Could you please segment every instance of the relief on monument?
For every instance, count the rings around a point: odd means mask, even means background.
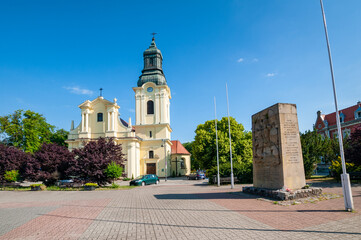
[[[273,110],[269,109],[268,111],[263,114],[260,114],[255,117],[253,125],[254,127],[253,131],[254,135],[254,159],[255,163],[270,166],[274,165],[278,165],[281,163],[279,147],[279,131],[277,118]]]
[[[293,120],[287,119],[283,124],[283,128],[285,144],[285,157],[287,162],[292,163],[297,163],[300,161],[299,152],[299,135],[297,123]]]

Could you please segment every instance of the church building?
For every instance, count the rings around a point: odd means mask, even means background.
[[[191,169],[190,154],[182,145],[179,141],[172,141],[171,136],[172,130],[170,124],[170,106],[171,92],[163,72],[162,65],[163,57],[161,52],[156,46],[154,37],[153,37],[150,47],[143,52],[144,63],[144,67],[137,83],[137,87],[132,87],[135,95],[135,123],[133,126],[130,117],[128,123],[121,118],[118,109],[120,108],[115,97],[113,101],[106,100],[101,96],[91,101],[87,100],[78,106],[81,111],[81,122],[75,129],[73,122],[67,141],[69,150],[82,147],[86,142],[94,140],[100,137],[110,138],[114,138],[117,144],[122,144],[123,152],[127,160],[125,163],[125,172],[128,178],[146,174],[155,174],[161,177],[176,175],[185,175],[189,174]]]

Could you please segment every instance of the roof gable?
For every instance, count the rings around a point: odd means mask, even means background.
[[[116,102],[112,102],[103,98],[104,97],[97,97],[97,98],[91,101],[87,100],[78,106],[80,108],[85,107],[89,107],[94,105],[99,102],[101,102],[105,105],[116,105]]]
[[[181,142],[177,140],[172,140],[174,141],[171,141],[173,145],[171,147],[171,154],[175,154],[190,155],[190,154],[184,147],[181,143]]]

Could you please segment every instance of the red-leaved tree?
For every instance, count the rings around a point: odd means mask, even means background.
[[[70,166],[66,173],[68,175],[76,176],[86,182],[93,182],[97,183],[101,185],[106,183],[111,181],[110,180],[105,173],[105,170],[112,161],[118,164],[123,166],[125,161],[124,155],[122,152],[122,148],[120,144],[116,145],[113,139],[98,138],[98,140],[89,142],[82,148],[73,150],[75,158],[74,162],[70,164]]]
[[[68,150],[65,146],[61,146],[57,144],[53,143],[44,143],[39,150],[35,152],[34,157],[36,161],[40,166],[40,168],[36,174],[37,176],[37,180],[43,181],[47,185],[54,184],[57,180],[62,179],[68,178],[66,172],[72,163],[74,165],[74,154]]]
[[[20,170],[20,175],[22,175],[21,166],[26,162],[31,162],[32,160],[32,156],[28,153],[26,153],[19,149],[15,147],[9,147],[3,144],[0,144],[0,181],[3,181],[3,178],[6,171],[16,170]]]
[[[345,150],[345,157],[347,162],[354,163],[356,167],[357,166],[361,166],[361,127],[358,127],[351,135],[349,139],[347,140],[348,146]]]

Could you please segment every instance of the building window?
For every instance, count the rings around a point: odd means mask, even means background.
[[[340,122],[343,123],[344,123],[345,115],[341,112],[339,116],[340,116]]]
[[[183,157],[180,162],[181,168],[181,169],[185,169],[186,168],[185,165],[185,160]]]
[[[151,100],[150,99],[147,103],[147,114],[154,114],[154,102]]]
[[[103,120],[103,113],[98,113],[97,116],[97,122],[102,122]]]
[[[154,64],[154,63],[153,60],[154,62],[153,58],[149,58],[149,66],[153,66]]]
[[[149,151],[149,158],[152,159],[154,158],[154,151]]]
[[[357,113],[357,118],[361,118],[361,111]]]
[[[149,132],[149,137],[152,138],[152,131]]]
[[[343,133],[343,138],[345,139],[349,137],[350,137],[351,131],[350,129],[346,129],[342,131]]]

